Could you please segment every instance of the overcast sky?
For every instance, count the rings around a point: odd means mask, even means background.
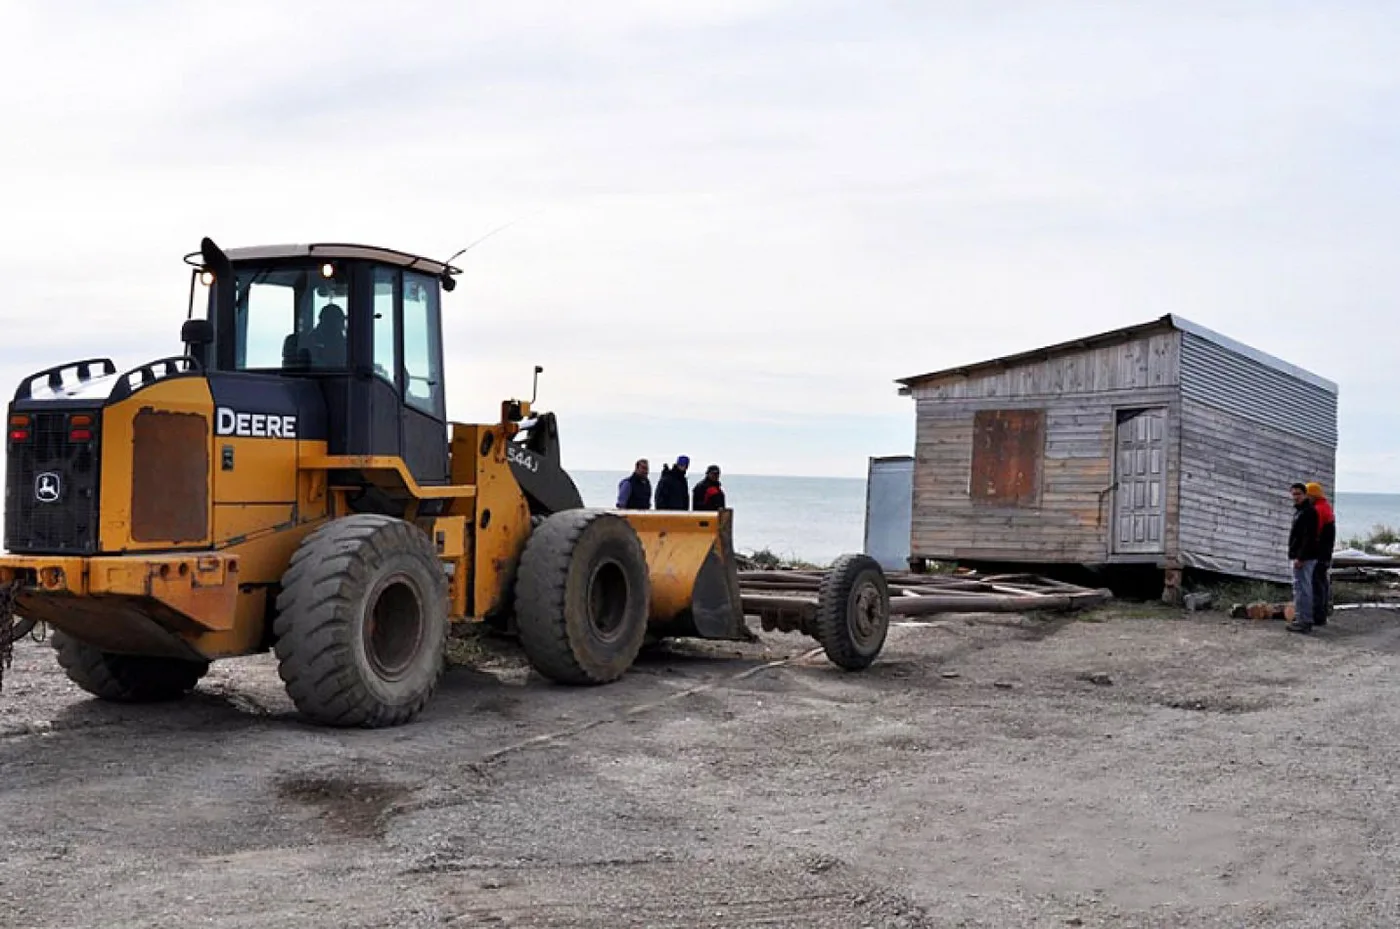
[[[895,378],[1177,313],[1341,383],[1340,489],[1400,491],[1396,340],[1400,6],[1377,2],[848,2],[757,0],[589,2],[101,2],[0,0],[0,221],[3,318],[0,383],[60,360],[109,353],[125,366],[177,351],[188,281],[180,258],[207,234],[226,247],[262,242],[367,241],[442,258],[504,222],[516,223],[467,253],[461,286],[447,297],[450,414],[493,419],[503,396],[529,394],[531,365],[542,364],[541,404],[559,411],[567,466],[624,470],[641,454],[658,461],[683,453],[747,473],[864,475],[867,457],[912,451],[913,403],[896,395]]]

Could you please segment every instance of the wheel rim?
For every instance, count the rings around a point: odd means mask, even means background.
[[[610,560],[597,565],[590,578],[587,596],[587,609],[589,625],[597,636],[607,642],[618,638],[625,624],[630,589],[622,565]]]
[[[863,649],[871,647],[878,638],[884,623],[883,599],[877,586],[873,582],[865,581],[856,586],[848,611],[848,624],[854,641]]]
[[[377,674],[388,681],[402,677],[419,653],[424,634],[425,620],[423,606],[416,587],[410,583],[406,575],[394,575],[382,582],[371,600],[364,629],[364,642],[367,658]]]

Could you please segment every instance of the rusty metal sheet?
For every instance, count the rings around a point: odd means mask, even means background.
[[[131,485],[131,537],[138,542],[168,541],[173,544],[204,541],[209,537],[209,429],[206,417],[196,414],[146,409],[134,416]]]
[[[982,410],[974,414],[973,446],[970,493],[974,503],[1004,506],[1035,506],[1039,499],[1045,435],[1043,410]]]

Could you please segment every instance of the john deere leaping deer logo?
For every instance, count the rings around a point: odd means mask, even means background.
[[[60,499],[62,492],[62,485],[60,476],[55,472],[42,472],[35,477],[34,494],[36,500],[42,503],[55,503]]]

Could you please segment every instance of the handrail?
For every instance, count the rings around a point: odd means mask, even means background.
[[[124,373],[118,380],[108,397],[108,402],[116,402],[130,396],[134,391],[130,382],[133,375],[140,375],[141,381],[137,390],[164,377],[172,377],[184,374],[201,372],[204,368],[197,358],[187,355],[177,355],[158,359],[136,367]],[[155,370],[159,365],[165,368],[164,374],[157,374]]]
[[[93,380],[92,365],[101,365],[103,369],[101,377],[116,373],[116,364],[109,358],[89,358],[81,361],[69,362],[32,374],[21,381],[14,396],[15,401],[32,399],[32,383],[46,377],[50,390],[57,390],[63,386],[63,373],[70,370],[76,370],[78,374],[78,384]]]

